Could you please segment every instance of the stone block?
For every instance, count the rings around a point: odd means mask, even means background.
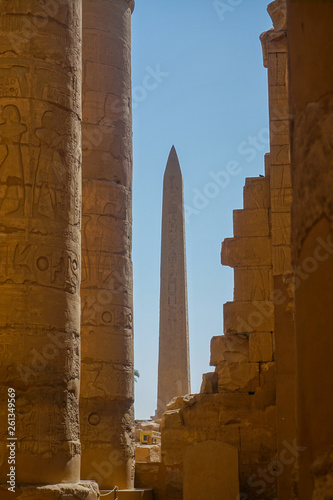
[[[155,500],[162,500],[165,486],[165,468],[164,464],[156,463],[135,463],[135,488],[141,488],[146,489],[150,488],[153,489],[154,497]]]
[[[163,430],[169,428],[182,428],[184,424],[182,416],[179,410],[172,410],[164,413],[162,417],[162,422],[161,429]]]
[[[251,301],[247,302],[228,302],[224,304],[223,312],[224,324],[224,333],[227,334],[243,333],[248,334],[252,332],[260,331],[265,332],[274,330],[274,311],[273,302],[269,301]]]
[[[286,164],[282,165],[276,165],[272,166],[271,171],[271,188],[275,189],[290,188],[291,188],[291,172],[290,165]]]
[[[260,370],[259,379],[260,387],[265,391],[271,391],[271,392],[275,391],[276,387],[276,369],[275,362],[266,362],[260,364]]]
[[[234,238],[228,238],[223,241],[222,246],[221,259],[222,265],[226,265],[232,267],[232,268],[246,266],[257,266],[261,265],[266,266],[271,266],[271,239],[268,237],[238,237]]]
[[[259,367],[258,363],[240,362],[242,363],[232,362],[220,362],[217,368],[217,371],[219,379],[219,392],[235,391],[248,392],[255,392],[255,391],[259,385]]]
[[[255,266],[251,267],[236,267],[234,270],[234,301],[264,301],[270,299],[273,287],[272,270],[270,266]]]
[[[272,188],[271,193],[272,212],[290,212],[290,210],[292,199],[292,189],[288,187],[284,188]]]
[[[216,366],[222,361],[235,361],[233,362],[248,361],[249,359],[249,347],[248,338],[244,335],[223,335],[219,336],[216,336],[211,339],[211,353],[210,366]]]
[[[289,143],[284,145],[272,145],[270,154],[271,158],[271,170],[272,170],[274,166],[280,165],[284,165],[289,166],[291,161],[290,156],[290,147]]]
[[[245,209],[241,210],[233,210],[233,220],[234,236],[237,237],[266,236],[268,236],[270,231],[269,224],[269,213],[268,209]]]
[[[277,119],[288,120],[290,115],[289,111],[288,88],[287,86],[278,86],[271,85],[269,88],[269,95],[270,115],[270,119],[273,120]]]
[[[289,125],[289,120],[284,120],[278,119],[276,120],[270,121],[270,141],[271,145],[289,145],[290,138],[289,137],[290,130]]]
[[[191,500],[201,498],[216,499],[220,498],[231,499],[238,499],[239,491],[238,464],[238,452],[237,448],[227,444],[215,441],[207,441],[194,445],[186,450],[184,458],[183,495],[183,500]]]
[[[271,361],[273,356],[272,343],[272,334],[269,332],[253,332],[249,337],[249,354],[251,362],[266,362]]]
[[[291,244],[291,212],[285,212],[281,213],[272,213],[272,245],[277,246],[281,245],[290,246]],[[273,253],[274,256],[274,250]]]
[[[269,87],[274,86],[287,86],[287,53],[283,52],[277,53],[270,53],[268,56],[268,63],[269,83]]]
[[[213,394],[218,392],[218,377],[216,372],[211,372],[213,373],[209,373],[203,374],[202,378],[202,382],[200,390],[201,395],[202,394]]]
[[[275,276],[293,272],[291,257],[291,246],[275,246],[272,248],[273,256],[273,275]]]
[[[90,481],[81,481],[75,484],[71,483],[65,484],[67,483],[42,486],[17,486],[15,494],[9,492],[7,488],[4,491],[0,486],[0,495],[2,500],[9,500],[13,498],[16,500],[80,500],[84,498],[86,500],[99,500],[100,496],[97,483]]]
[[[141,445],[137,444],[135,447],[135,461],[138,462],[160,462],[161,460],[161,447],[158,445]]]
[[[261,177],[256,177],[254,178],[246,178],[245,184],[243,192],[244,202],[244,209],[265,208],[270,208],[270,183],[269,178]]]
[[[273,460],[276,453],[276,435],[273,428],[261,425],[258,429],[253,426],[247,426],[240,429],[240,464],[256,464],[269,463]]]

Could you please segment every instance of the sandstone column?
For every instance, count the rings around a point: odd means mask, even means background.
[[[163,189],[162,230],[160,292],[160,323],[159,346],[158,395],[156,417],[160,418],[172,398],[190,393],[190,372],[189,349],[187,290],[186,263],[183,185],[182,175],[175,147],[172,147],[168,160],[164,176]]]
[[[7,390],[12,387],[16,392],[16,484],[49,484],[78,481],[80,476],[79,408],[80,335],[80,267],[81,136],[81,2],[68,0],[45,2],[27,0],[23,2],[0,2],[0,286],[1,420],[1,446],[0,450],[1,484],[6,483],[9,465],[7,461],[8,450],[5,446],[7,435]],[[41,498],[37,493],[32,498]]]
[[[83,0],[83,121],[82,136],[83,158],[83,214],[82,247],[83,268],[81,293],[82,301],[82,374],[80,415],[81,421],[82,461],[82,478],[96,480],[102,489],[112,489],[115,484],[120,488],[131,488],[133,484],[133,392],[134,388],[133,361],[131,238],[132,158],[131,81],[131,42],[130,38],[131,12],[135,2],[122,0]]]
[[[288,89],[288,66],[286,0],[276,0],[268,5],[268,11],[272,19],[274,28],[261,35],[264,59],[264,64],[268,71],[269,117],[270,121],[270,152],[267,158],[269,165],[269,172],[271,199],[272,253],[274,291],[272,295],[274,302],[274,320],[275,342],[276,379],[277,430],[277,442],[278,456],[284,457],[286,445],[293,443],[296,437],[295,395],[296,385],[293,275],[291,260],[291,202],[292,196],[290,162],[289,114]],[[296,460],[287,460],[277,478],[279,498],[290,498],[292,489],[292,472]]]
[[[333,410],[333,378],[332,363],[333,341],[332,329],[333,319],[333,250],[332,246],[333,202],[333,145],[332,141],[333,129],[332,29],[333,1],[288,1],[288,27],[290,86],[290,103],[293,116],[291,138],[291,154],[293,190],[292,219],[293,262],[296,270],[295,285],[295,304],[297,375],[297,418],[299,470],[298,498],[303,500],[333,497],[332,473],[333,461],[333,435],[331,417]]]

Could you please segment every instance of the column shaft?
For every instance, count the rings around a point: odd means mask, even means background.
[[[80,365],[80,213],[81,189],[81,1],[61,0],[54,2],[39,2],[27,0],[23,2],[0,2],[0,294],[1,409],[1,483],[6,483],[9,465],[7,461],[8,450],[5,446],[7,429],[7,390],[12,387],[16,392],[16,483],[47,484],[65,481],[74,482],[79,479],[80,453],[78,410]]]
[[[82,234],[83,266],[81,294],[82,298],[82,342],[81,435],[83,449],[82,464],[82,478],[96,480],[102,489],[111,489],[115,485],[121,488],[133,487],[133,385],[132,280],[131,245],[132,153],[131,88],[131,42],[130,38],[131,8],[125,0],[83,0],[83,125],[82,132],[83,154],[83,230]]]

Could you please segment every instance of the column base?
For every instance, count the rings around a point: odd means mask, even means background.
[[[52,485],[40,486],[22,485],[15,487],[15,492],[9,491],[7,487],[8,486],[0,485],[0,496],[1,500],[83,500],[100,500],[99,489],[97,483],[90,481],[81,481],[78,483],[63,483]]]
[[[118,490],[117,492],[117,496],[118,500],[153,500],[153,494],[151,489],[135,489],[129,490]],[[101,490],[100,492],[102,496],[109,492],[106,490]],[[108,497],[113,500],[114,496],[113,498],[112,494]]]

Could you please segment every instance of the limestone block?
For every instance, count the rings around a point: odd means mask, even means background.
[[[192,500],[196,498],[203,498],[216,499],[221,498],[222,491],[225,499],[236,499],[239,494],[238,461],[238,452],[237,448],[224,443],[213,441],[207,441],[194,445],[186,450],[184,458],[183,495],[183,500]]]
[[[146,445],[136,444],[135,449],[135,458],[136,462],[160,462],[161,460],[161,447],[158,445]]]
[[[169,428],[180,428],[184,425],[182,416],[179,410],[172,410],[164,413],[162,417],[162,422],[161,429],[163,430]]]
[[[283,120],[279,119],[270,122],[270,139],[271,145],[289,145],[290,138],[289,133],[290,135],[289,120]]]
[[[243,194],[244,198],[244,209],[265,208],[270,208],[270,187],[269,178],[264,178],[256,177],[254,178],[246,178]]]
[[[272,271],[271,267],[265,266],[255,266],[251,267],[236,267],[234,270],[234,301],[264,301],[270,299],[273,286]]]
[[[288,212],[281,213],[272,213],[272,245],[275,246],[281,245],[290,246],[291,244],[291,214]],[[274,256],[274,249],[273,254]]]
[[[247,336],[243,335],[233,335],[224,335],[213,337],[211,340],[211,351],[210,366],[216,366],[222,361],[233,361],[237,362],[249,360],[249,345]]]
[[[263,390],[268,391],[275,391],[276,385],[276,369],[275,362],[267,362],[263,363],[260,363],[260,373],[259,378],[260,382],[260,386]]]
[[[286,188],[290,188],[291,186],[291,172],[290,165],[286,164],[284,165],[274,165],[271,170],[271,188],[278,189]]]
[[[288,90],[287,86],[281,85],[283,86],[277,85],[269,85],[269,97],[270,111],[270,115],[273,120],[278,118],[284,120],[289,120],[289,109],[288,94]]]
[[[290,212],[290,210],[292,199],[292,189],[288,187],[283,188],[272,188],[271,193],[272,213],[277,212]]]
[[[153,489],[154,495],[154,500],[162,500],[162,496],[165,488],[165,468],[164,464],[158,463],[135,463],[135,488],[149,488]]]
[[[247,426],[240,429],[240,464],[258,464],[269,463],[273,460],[276,453],[276,436],[275,429],[270,427],[260,426],[258,429],[251,425],[252,426]]]
[[[286,165],[290,165],[290,147],[289,143],[284,145],[272,145],[270,154],[271,156],[271,164],[272,168],[277,165],[281,166]]]
[[[273,353],[272,346],[272,334],[269,332],[253,332],[249,337],[249,353],[251,362],[267,362],[272,360]]]
[[[256,266],[260,265],[269,266],[271,265],[271,242],[269,237],[238,237],[234,238],[228,238],[223,241],[221,256],[222,265],[226,265],[231,267],[248,266]]]
[[[269,224],[269,214],[268,209],[245,209],[241,210],[233,210],[233,220],[234,236],[237,237],[266,236],[268,236],[270,231]]]
[[[219,379],[219,392],[235,391],[248,392],[255,392],[255,391],[259,385],[259,367],[258,363],[234,362],[220,362],[217,368],[217,371]]]
[[[210,394],[217,393],[218,391],[218,378],[216,372],[211,372],[213,373],[209,373],[203,374],[202,378],[202,382],[200,390],[201,395],[202,394]]]
[[[272,248],[273,258],[273,275],[275,276],[293,272],[291,257],[291,248],[288,244],[288,246],[275,246]]]
[[[29,486],[23,487],[17,486],[17,490],[15,495],[7,490],[4,491],[0,488],[1,499],[6,500],[13,498],[17,500],[82,500],[83,498],[86,500],[99,500],[100,496],[98,486],[96,483],[88,481],[81,481],[75,484],[68,484],[64,483],[46,486],[41,486],[37,487]]]
[[[274,311],[273,302],[269,301],[255,301],[251,302],[229,302],[225,303],[223,308],[224,326],[224,330],[225,334],[243,333],[248,334],[252,332],[259,331],[265,332],[274,330]]]
[[[286,86],[287,84],[287,64],[288,66],[287,57],[287,53],[282,52],[276,53],[269,54],[268,61],[268,71],[270,76],[269,81],[269,86],[279,86],[277,85]]]

